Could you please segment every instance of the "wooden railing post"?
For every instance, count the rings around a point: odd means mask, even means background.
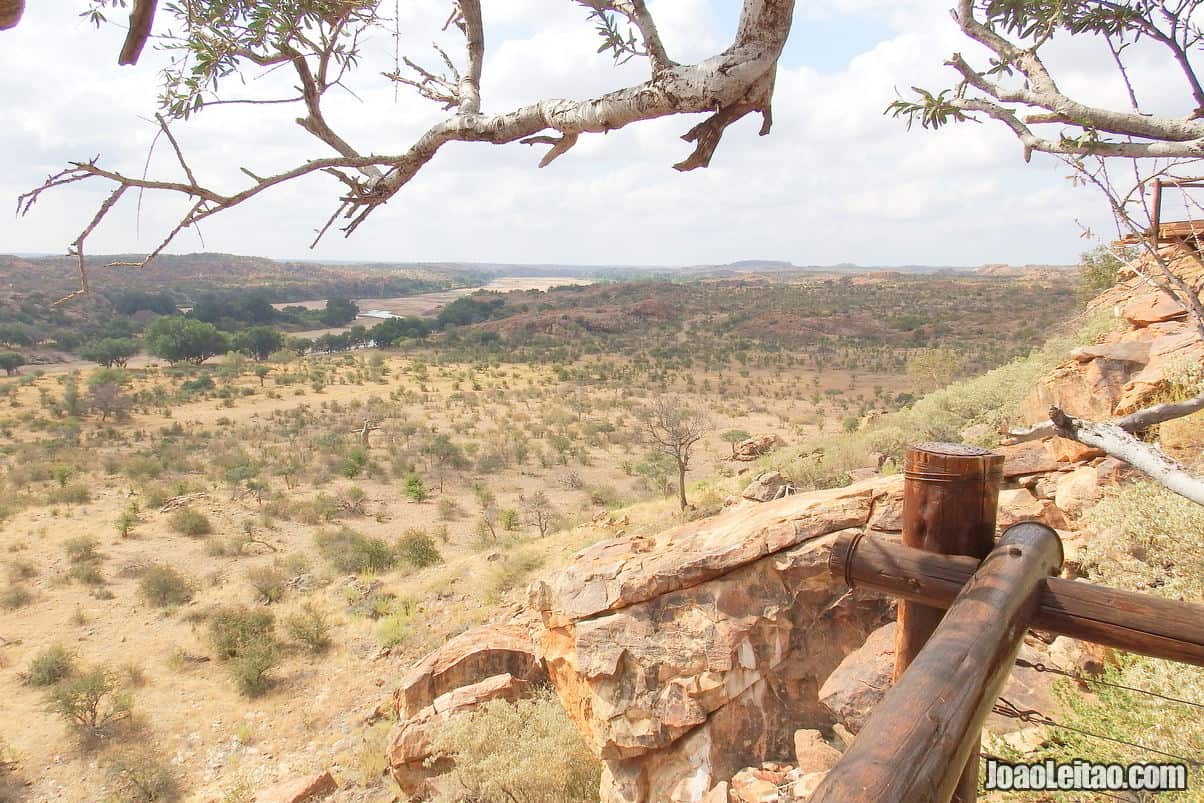
[[[1003,456],[976,447],[945,443],[925,443],[910,448],[906,453],[905,464],[902,541],[905,545],[935,553],[968,556],[981,560],[994,548],[998,496],[1002,480]],[[898,680],[920,651],[944,616],[943,610],[910,602],[899,602],[894,681]],[[978,779],[978,752],[974,749],[952,798],[953,803],[972,803],[976,798]]]

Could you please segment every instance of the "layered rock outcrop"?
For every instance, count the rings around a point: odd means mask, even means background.
[[[567,569],[532,586],[530,606],[541,613],[546,630],[540,642],[548,673],[570,715],[604,763],[604,801],[696,800],[744,766],[793,755],[792,733],[801,728],[828,727],[833,718],[818,702],[818,687],[842,658],[891,615],[889,602],[849,591],[829,576],[827,564],[832,542],[846,529],[866,529],[877,507],[897,504],[902,479],[891,476],[844,488],[731,509],[718,516],[653,535],[638,535],[604,541],[584,550]]]

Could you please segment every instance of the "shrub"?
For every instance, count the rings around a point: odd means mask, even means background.
[[[69,560],[73,563],[83,563],[97,560],[99,556],[96,550],[99,543],[96,539],[88,536],[79,536],[67,540],[64,544],[64,549]]]
[[[31,562],[23,560],[17,560],[10,563],[7,568],[7,577],[12,582],[18,582],[24,580],[30,579],[38,574],[38,570]]]
[[[24,586],[19,584],[12,584],[0,593],[0,606],[9,610],[13,610],[22,607],[30,602],[33,597],[32,593]]]
[[[73,482],[52,490],[48,495],[48,500],[53,504],[83,504],[91,501],[91,492],[87,485],[81,482]]]
[[[454,715],[431,735],[432,756],[449,758],[455,763],[449,788],[461,789],[465,799],[491,803],[519,800],[535,803],[584,803],[597,800],[600,777],[600,763],[589,750],[553,692],[545,688],[532,698],[515,702],[492,700],[470,712]]]
[[[26,672],[22,678],[26,684],[39,687],[50,686],[76,674],[77,670],[75,653],[58,644],[53,644],[40,652],[32,659]]]
[[[315,544],[320,554],[338,571],[349,573],[369,571],[374,572],[390,568],[396,562],[396,555],[386,542],[378,538],[371,538],[345,527],[337,531],[318,532],[314,537]]]
[[[141,745],[121,749],[115,753],[108,768],[112,786],[120,803],[163,803],[178,800],[181,794],[178,780],[169,762],[152,747]]]
[[[243,645],[238,654],[228,662],[228,668],[238,690],[247,697],[258,697],[268,690],[271,682],[266,674],[280,662],[277,646],[274,640],[259,640]]]
[[[405,484],[405,495],[413,501],[421,503],[428,498],[429,494],[421,477],[415,473],[411,473],[406,477]]]
[[[517,510],[510,508],[505,508],[499,511],[498,519],[499,524],[504,531],[514,531],[518,529],[520,524],[520,518]]]
[[[48,697],[48,708],[89,736],[102,734],[106,727],[128,717],[132,708],[132,700],[120,687],[116,673],[102,666],[97,666],[59,684],[52,689]]]
[[[71,579],[93,587],[104,585],[105,581],[103,576],[95,565],[88,563],[81,563],[72,567],[68,574]]]
[[[212,526],[208,518],[201,512],[186,507],[178,510],[171,516],[170,525],[175,532],[192,537],[198,537],[212,533]]]
[[[291,638],[304,643],[313,653],[320,653],[328,649],[331,643],[330,633],[331,627],[328,618],[323,610],[312,602],[308,600],[302,607],[301,611],[290,614],[285,623],[286,629]]]
[[[377,640],[384,648],[393,647],[407,639],[411,631],[410,617],[407,613],[399,611],[383,617],[377,624]]]
[[[209,640],[215,651],[219,660],[225,661],[237,657],[251,643],[274,641],[275,616],[267,610],[250,610],[244,606],[218,608],[209,619]]]
[[[286,578],[281,570],[272,566],[262,566],[248,569],[246,576],[251,585],[260,596],[262,600],[269,604],[279,601],[284,595],[286,582]]]
[[[413,528],[406,531],[398,543],[397,553],[401,560],[417,568],[424,568],[442,562],[442,558],[433,540],[421,529]]]
[[[178,605],[191,601],[193,594],[192,585],[185,577],[171,567],[160,564],[153,564],[144,570],[140,584],[142,595],[152,604],[158,606]]]

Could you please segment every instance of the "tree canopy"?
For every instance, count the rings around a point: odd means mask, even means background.
[[[165,316],[154,321],[147,329],[145,340],[149,353],[172,362],[185,362],[199,364],[211,357],[225,352],[229,345],[227,337],[212,324],[180,316]]]

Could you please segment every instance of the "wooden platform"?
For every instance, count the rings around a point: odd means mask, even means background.
[[[1159,242],[1167,242],[1197,240],[1204,239],[1204,220],[1198,221],[1177,221],[1161,223],[1159,227]],[[1136,244],[1142,240],[1138,235],[1130,234],[1125,236],[1117,242],[1127,244]]]

